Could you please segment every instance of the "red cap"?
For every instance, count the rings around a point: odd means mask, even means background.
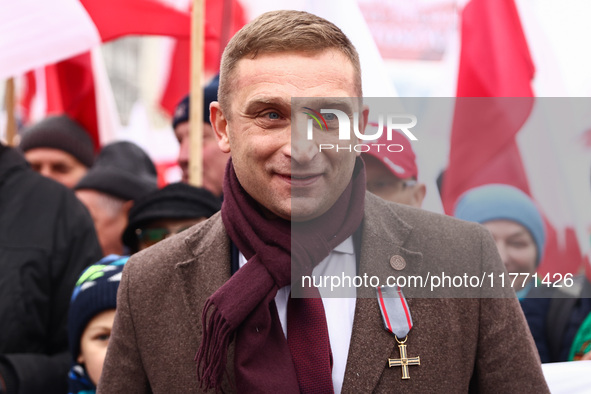
[[[416,156],[407,137],[397,130],[392,131],[392,140],[387,140],[387,130],[384,129],[382,135],[378,140],[363,142],[370,146],[370,150],[362,154],[366,155],[370,155],[376,158],[382,163],[397,177],[401,179],[418,178],[418,169],[416,163]],[[378,124],[370,124],[370,126],[376,127]],[[371,144],[380,144],[380,146],[374,146]],[[402,150],[399,149],[402,145]]]

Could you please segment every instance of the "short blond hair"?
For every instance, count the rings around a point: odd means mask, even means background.
[[[239,60],[248,56],[253,60],[259,53],[274,53],[298,51],[312,53],[323,51],[329,49],[336,49],[345,55],[351,62],[354,68],[354,87],[358,96],[362,97],[361,74],[359,56],[354,46],[344,33],[334,24],[322,18],[307,12],[291,10],[281,10],[264,13],[245,26],[230,40],[223,53],[221,61],[218,100],[223,109],[228,109],[233,73]]]

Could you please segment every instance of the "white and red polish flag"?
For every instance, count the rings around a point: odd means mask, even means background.
[[[54,0],[50,2],[31,0],[0,0],[0,79],[21,74],[31,69],[60,61],[89,50],[99,44],[125,35],[134,34],[166,35],[174,37],[190,37],[190,14],[180,11],[161,1],[151,0]]]
[[[535,69],[514,0],[469,0],[461,11],[461,46],[458,77],[457,96],[451,135],[449,162],[444,178],[442,197],[445,213],[452,214],[458,198],[467,190],[484,184],[499,183],[515,186],[531,196],[529,181],[522,159],[516,136],[530,115],[535,102],[531,84],[534,77]],[[556,228],[546,219],[547,237],[545,255],[540,267],[540,273],[553,272],[563,273],[576,272],[583,260],[573,228]],[[563,242],[559,245],[557,232],[561,232]]]
[[[33,35],[29,34],[22,37],[11,33],[11,39],[4,44],[17,48],[21,45],[26,47],[25,53],[34,60],[12,69],[21,71],[30,70],[26,75],[24,93],[20,102],[25,124],[31,120],[33,112],[37,112],[37,119],[50,114],[66,113],[79,122],[89,131],[97,148],[114,138],[114,130],[119,126],[109,83],[103,70],[97,70],[96,66],[103,67],[98,51],[91,55],[90,48],[97,48],[99,44],[127,35],[160,35],[189,40],[191,28],[191,17],[189,12],[179,10],[163,0],[58,0],[49,7],[13,7],[8,9],[12,14],[3,13],[1,19],[22,21],[22,30],[26,29],[31,20],[40,21]],[[69,40],[58,41],[63,36],[80,44],[67,51],[55,48],[69,47]],[[216,34],[206,25],[206,42],[216,39]],[[45,46],[37,51],[28,43],[41,40]],[[94,32],[93,40],[84,40],[83,29]],[[70,19],[59,19],[65,11]],[[58,37],[48,42],[42,39],[46,37]],[[35,70],[30,66],[44,66]],[[54,55],[46,57],[45,52]],[[33,0],[24,0],[26,4]],[[44,25],[42,21],[51,21]],[[80,24],[80,29],[73,29]],[[9,71],[13,76],[15,71]],[[69,34],[62,34],[64,30]]]
[[[118,128],[120,124],[110,84],[99,47],[92,50],[47,66],[30,71],[24,75],[24,87],[20,102],[21,116],[24,124],[33,123],[51,114],[66,114],[80,123],[89,133],[97,150],[103,145],[115,139]]]
[[[48,1],[26,0],[0,0],[0,80],[25,73],[29,70],[67,58],[84,52],[100,44],[100,37],[96,27],[80,2],[76,0],[56,0]]]

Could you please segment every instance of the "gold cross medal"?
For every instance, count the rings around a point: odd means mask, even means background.
[[[413,324],[409,308],[401,289],[398,287],[389,287],[384,286],[376,288],[378,301],[384,324],[385,329],[393,334],[398,344],[400,354],[400,358],[396,359],[388,359],[388,367],[402,367],[402,379],[410,379],[409,370],[409,366],[420,366],[420,356],[408,357],[406,342],[408,338],[408,334],[411,329]],[[398,339],[403,337],[403,340]]]

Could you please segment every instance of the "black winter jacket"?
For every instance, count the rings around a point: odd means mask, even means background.
[[[100,259],[102,255],[90,214],[69,189],[32,171],[19,153],[0,144],[0,375],[6,383],[8,393],[67,393],[67,374],[71,358],[68,353],[66,329],[69,302],[75,282],[84,268]]]

